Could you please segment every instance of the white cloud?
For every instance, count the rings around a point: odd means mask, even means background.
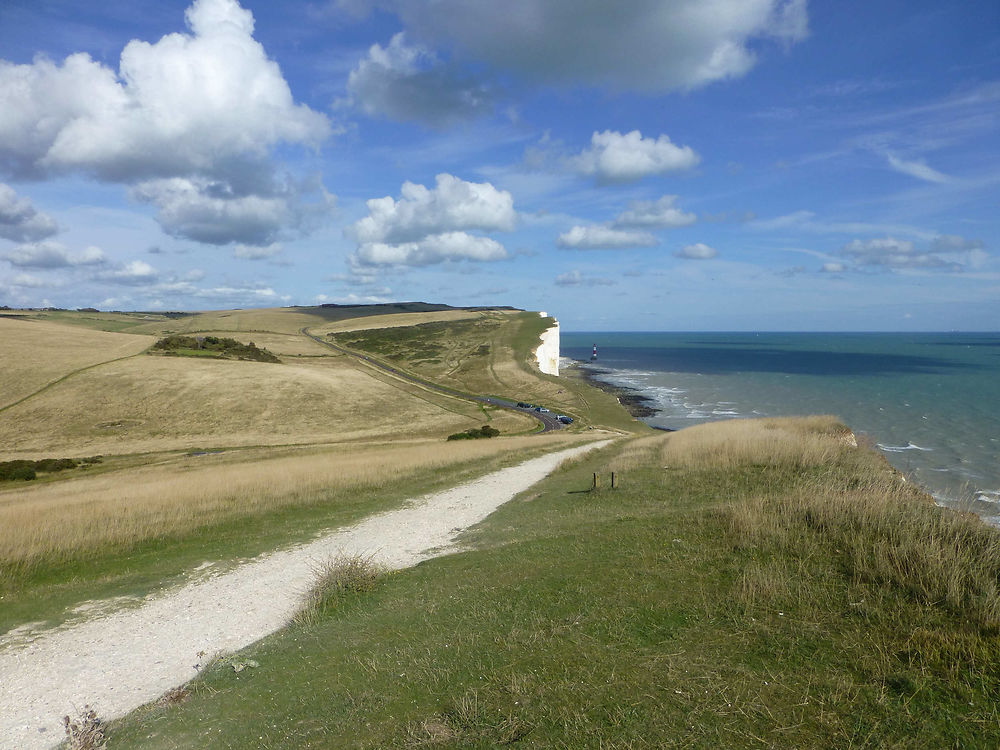
[[[472,235],[459,231],[430,235],[417,241],[390,244],[381,242],[362,243],[359,247],[352,260],[361,267],[368,266],[424,266],[449,261],[469,260],[474,261],[497,261],[508,257],[507,251],[502,244],[490,238]]]
[[[28,288],[40,288],[52,286],[51,282],[46,281],[36,276],[22,273],[15,276],[7,282],[13,286]]]
[[[316,294],[315,301],[320,304],[325,303],[331,303],[343,305],[364,304],[375,304],[388,303],[394,301],[393,298],[382,296],[376,294],[366,295],[360,295],[353,293],[340,296],[329,296],[325,294]]]
[[[73,265],[101,265],[107,262],[107,257],[101,248],[94,246],[89,246],[79,254],[73,257],[71,261]]]
[[[358,241],[358,249],[349,261],[355,269],[376,266],[421,266],[455,260],[492,261],[507,258],[508,254],[502,244],[490,238],[471,234],[465,230],[506,231],[514,228],[517,218],[511,193],[497,189],[490,183],[471,183],[448,174],[438,174],[435,189],[409,182],[403,183],[399,201],[389,197],[367,200],[370,215],[358,221],[344,232]]]
[[[913,242],[888,237],[864,241],[855,239],[841,249],[841,254],[852,259],[860,265],[879,266],[895,269],[928,268],[932,269],[941,268],[955,269],[958,264],[949,262],[931,253],[918,251]]]
[[[666,195],[655,201],[633,201],[628,204],[628,208],[617,217],[614,222],[614,226],[629,227],[672,228],[691,225],[697,221],[696,216],[691,213],[686,213],[674,205],[678,196],[674,195]]]
[[[674,253],[675,257],[696,260],[707,260],[715,258],[719,255],[717,250],[703,243],[694,243],[686,246]]]
[[[140,286],[154,283],[159,278],[159,271],[150,265],[140,260],[134,260],[115,270],[102,273],[99,278],[106,281],[119,284]]]
[[[170,33],[153,44],[134,39],[123,49],[117,73],[83,53],[71,54],[61,65],[40,57],[27,66],[0,61],[0,162],[15,172],[33,174],[80,170],[114,182],[224,171],[227,160],[248,155],[260,156],[278,142],[317,144],[330,133],[327,118],[303,105],[296,105],[277,64],[268,58],[262,46],[252,37],[254,18],[234,0],[196,0],[184,14],[192,34]]]
[[[453,68],[444,64],[432,53],[420,45],[408,45],[402,32],[393,36],[388,46],[372,45],[367,55],[350,73],[347,86],[352,102],[366,114],[398,121],[417,121],[433,127],[442,127],[457,121],[487,113],[492,110],[492,100],[488,91],[482,86],[462,76]]]
[[[617,229],[602,225],[592,225],[588,226],[575,226],[558,237],[557,245],[562,248],[585,249],[614,249],[655,246],[658,242],[657,238],[648,232],[631,230]]]
[[[849,268],[846,264],[838,262],[828,262],[823,264],[820,270],[823,273],[839,274],[844,272]]]
[[[229,184],[205,179],[172,178],[142,182],[131,190],[133,198],[152,203],[158,207],[157,220],[167,234],[208,244],[222,245],[234,242],[262,246],[271,244],[291,226],[306,231],[315,223],[332,214],[335,198],[320,188],[318,202],[306,203],[296,185],[273,186],[269,190],[244,194],[235,193]]]
[[[599,277],[586,276],[578,270],[573,270],[557,276],[554,282],[558,286],[611,286],[616,284],[615,280]]]
[[[887,154],[888,163],[895,170],[904,174],[926,181],[936,183],[946,183],[952,181],[952,178],[928,166],[924,160],[908,161],[898,158],[891,154]]]
[[[239,244],[234,247],[233,252],[234,257],[252,260],[259,260],[272,257],[282,252],[283,248],[280,243],[273,243],[266,246],[259,246]]]
[[[16,247],[5,255],[4,259],[16,267],[44,269],[51,269],[75,266],[83,266],[100,265],[106,262],[106,257],[101,249],[93,246],[86,248],[83,252],[76,254],[71,254],[63,244],[49,240],[33,243],[26,243]]]
[[[469,2],[465,0],[438,0],[430,13],[425,0],[375,0],[371,3],[396,12],[412,34],[431,43],[455,48],[456,53],[544,82],[595,85],[613,89],[655,92],[692,89],[723,79],[742,76],[754,66],[757,57],[749,46],[767,38],[789,43],[804,39],[808,32],[806,0],[634,0],[624,3],[610,3],[605,0],[507,0],[502,3]]]
[[[615,131],[594,132],[591,141],[591,147],[570,160],[571,165],[581,174],[594,177],[600,183],[618,183],[635,181],[651,175],[661,175],[695,166],[701,158],[688,146],[676,146],[665,133],[655,139],[643,137],[638,129],[625,134]]]
[[[153,44],[135,39],[124,47],[117,71],[79,52],[58,63],[41,57],[22,66],[0,60],[0,172],[36,178],[73,172],[134,186],[134,195],[160,207],[159,221],[168,234],[214,244],[239,241],[267,245],[283,227],[306,228],[309,213],[300,210],[299,190],[276,178],[270,151],[283,143],[317,147],[331,132],[328,117],[296,102],[278,66],[253,37],[254,17],[234,0],[196,0],[184,14],[191,33],[167,34]]]
[[[396,243],[418,240],[429,235],[455,230],[477,229],[486,231],[497,230],[510,231],[517,221],[510,192],[496,189],[492,184],[467,182],[444,172],[436,176],[436,187],[432,190],[422,185],[405,182],[401,189],[401,199],[397,201],[390,197],[367,200],[370,215],[352,225],[351,233],[361,243],[381,242]]]
[[[938,252],[955,252],[982,249],[984,242],[979,239],[968,239],[958,235],[940,235],[935,237],[931,244],[931,250]]]
[[[235,286],[221,286],[194,290],[192,295],[198,298],[218,300],[233,303],[240,302],[250,304],[283,301],[288,301],[289,297],[280,295],[272,288],[268,287]]]
[[[29,199],[18,197],[17,193],[8,185],[0,183],[0,237],[17,242],[30,242],[43,240],[58,233],[56,222],[49,216],[37,210]]]

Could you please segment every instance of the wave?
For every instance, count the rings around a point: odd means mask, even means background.
[[[915,450],[929,452],[935,450],[931,448],[922,447],[909,442],[904,446],[893,446],[877,443],[877,447],[884,452],[893,453],[898,453],[910,450]]]
[[[976,499],[980,501],[996,505],[1000,504],[1000,490],[981,490],[976,494]]]

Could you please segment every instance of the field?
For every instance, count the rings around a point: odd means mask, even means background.
[[[357,586],[316,592],[325,609],[242,653],[220,661],[183,690],[110,726],[108,737],[117,748],[525,747],[529,748],[996,747],[1000,742],[1000,661],[998,591],[1000,531],[936,506],[870,450],[851,446],[850,433],[832,418],[719,424],[626,441],[564,468],[518,502],[509,503],[466,536],[473,549]],[[593,472],[605,479],[602,490],[591,490]],[[242,674],[232,668],[237,662],[257,665]],[[619,488],[607,486],[614,470]]]
[[[398,502],[424,487],[440,486],[590,435],[573,430],[550,436],[533,436],[539,423],[528,415],[449,395],[380,370],[358,357],[345,355],[301,332],[344,322],[353,308],[293,308],[189,314],[130,314],[33,311],[0,317],[0,340],[5,362],[0,391],[12,401],[0,413],[0,460],[103,456],[102,462],[26,481],[0,482],[0,622],[9,627],[33,620],[60,621],[83,599],[147,592],[182,574],[186,565],[256,554]],[[283,361],[275,363],[143,354],[162,335],[175,331],[193,335],[229,337],[275,351]],[[475,320],[489,314],[505,321],[518,319],[517,313],[435,309],[443,306],[393,305],[362,309],[361,326],[385,318],[394,331],[410,317],[412,323]],[[444,444],[446,436],[488,424],[502,433],[499,439]],[[521,359],[528,360],[533,342],[525,341]]]
[[[45,321],[27,321],[0,315],[0,361],[4,362],[0,383],[0,410],[77,371],[105,362],[141,353],[156,340],[150,337],[110,333],[69,327]]]

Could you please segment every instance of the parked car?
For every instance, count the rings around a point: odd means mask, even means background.
[[[567,425],[573,423],[574,419],[566,415],[557,415],[557,420],[562,423]]]
[[[531,404],[524,402],[518,402],[517,405],[518,408],[531,408],[532,406]]]
[[[536,412],[545,413],[550,413],[549,409],[542,406],[538,406],[534,408]]]

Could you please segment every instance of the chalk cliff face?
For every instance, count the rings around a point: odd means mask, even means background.
[[[541,334],[541,342],[535,352],[539,368],[542,373],[559,376],[560,337],[558,320],[554,325]],[[540,312],[541,317],[548,317],[546,312]]]

